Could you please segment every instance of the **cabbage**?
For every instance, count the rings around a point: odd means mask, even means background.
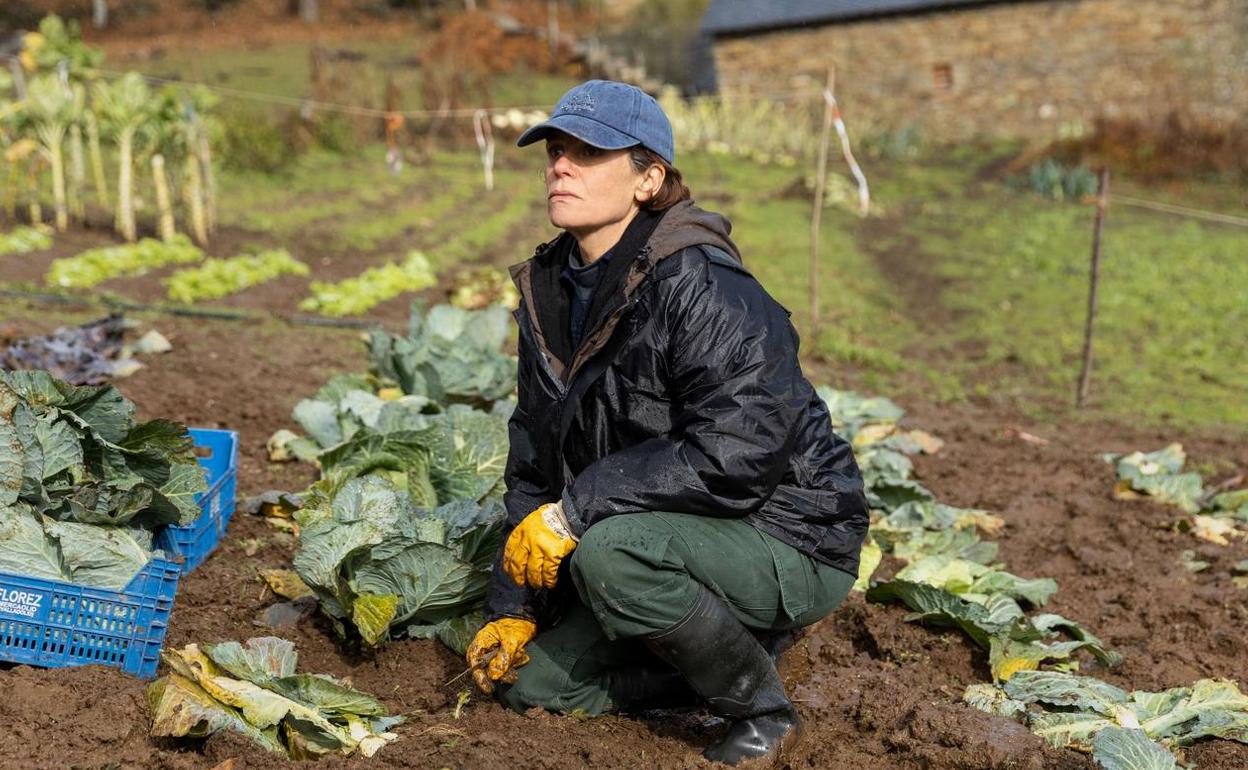
[[[112,589],[122,589],[152,556],[152,532],[157,526],[192,523],[201,513],[195,497],[207,489],[205,474],[194,455],[192,442],[184,426],[160,419],[137,424],[133,418],[135,407],[111,386],[73,386],[42,371],[0,372],[0,571]]]
[[[431,508],[419,508],[410,497],[381,475],[373,474],[347,480],[336,492],[326,481],[315,486],[306,506],[294,515],[300,524],[299,549],[294,560],[295,571],[320,599],[320,606],[342,633],[353,627],[368,645],[377,645],[389,638],[401,636],[431,637],[439,634],[454,647],[471,634],[463,625],[474,615],[485,595],[494,554],[501,543],[502,506],[495,499],[480,503],[471,499],[456,500]]]

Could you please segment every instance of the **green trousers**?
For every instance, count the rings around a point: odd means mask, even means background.
[[[614,516],[589,528],[571,557],[570,572],[581,601],[558,624],[541,632],[525,647],[532,660],[518,670],[517,683],[499,688],[499,698],[518,712],[537,706],[560,712],[579,711],[593,716],[611,708],[607,677],[613,669],[642,665],[662,665],[636,637],[669,629],[689,614],[703,585],[720,597],[743,624],[757,631],[782,631],[806,626],[826,616],[846,597],[855,579],[852,575],[818,562],[739,519],[722,519],[686,514],[654,512]]]

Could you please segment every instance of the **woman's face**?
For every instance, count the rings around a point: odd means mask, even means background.
[[[560,132],[546,139],[547,159],[545,177],[549,218],[553,225],[579,236],[624,221],[651,193],[645,175],[635,171],[629,158],[629,149],[605,150],[591,146],[576,138]]]

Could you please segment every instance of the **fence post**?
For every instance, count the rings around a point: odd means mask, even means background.
[[[1099,284],[1099,273],[1103,225],[1107,209],[1109,181],[1110,175],[1108,168],[1103,168],[1099,175],[1098,183],[1097,206],[1094,228],[1094,236],[1090,272],[1090,284],[1081,368],[1076,395],[1076,408],[1083,408],[1087,396],[1092,364],[1093,330],[1097,307]]]
[[[819,250],[821,219],[827,172],[827,159],[833,120],[833,103],[826,98],[826,94],[831,93],[834,82],[834,70],[830,66],[827,70],[825,89],[820,98],[824,105],[823,122],[817,164],[813,208],[811,220],[811,246],[809,270],[810,296],[810,317],[812,346],[817,339],[820,325],[818,256]]]

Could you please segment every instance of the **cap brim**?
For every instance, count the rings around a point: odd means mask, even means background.
[[[522,147],[547,138],[555,132],[562,132],[572,136],[592,146],[609,150],[621,149],[639,145],[640,141],[629,135],[595,120],[580,115],[565,114],[555,116],[544,122],[529,128],[517,140],[517,146]]]

